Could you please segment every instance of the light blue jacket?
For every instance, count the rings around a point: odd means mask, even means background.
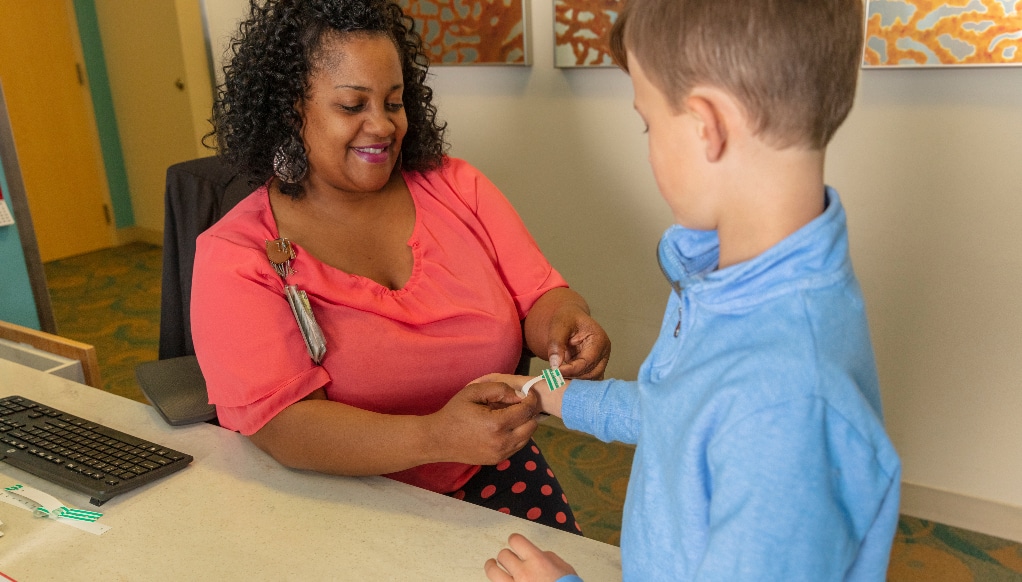
[[[635,382],[573,380],[564,395],[562,414],[565,425],[601,438],[637,444],[624,510],[621,545],[625,581],[884,581],[898,515],[901,463],[884,429],[877,375],[861,292],[849,261],[845,215],[837,194],[828,187],[825,213],[753,260],[717,270],[718,244],[716,233],[671,227],[664,235],[658,252],[662,267],[673,288],[660,333]]]

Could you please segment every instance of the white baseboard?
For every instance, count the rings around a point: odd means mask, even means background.
[[[911,516],[1022,543],[1022,507],[1014,506],[914,484],[903,482],[901,493],[901,513]]]
[[[163,232],[145,227],[131,226],[132,227],[121,228],[116,231],[117,244],[122,245],[137,242],[142,242],[158,246],[163,246]]]

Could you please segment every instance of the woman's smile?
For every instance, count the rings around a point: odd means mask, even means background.
[[[386,163],[390,157],[389,152],[390,144],[374,144],[365,146],[354,146],[351,148],[359,158],[368,163],[373,164],[377,164]]]

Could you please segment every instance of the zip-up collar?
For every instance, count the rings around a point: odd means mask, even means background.
[[[825,187],[826,207],[821,215],[757,257],[719,270],[719,240],[716,231],[697,231],[674,224],[666,230],[658,246],[658,261],[665,276],[679,296],[683,290],[712,305],[738,307],[753,305],[788,290],[793,286],[812,287],[828,284],[838,277],[843,277],[850,266],[848,259],[845,213],[835,190]]]

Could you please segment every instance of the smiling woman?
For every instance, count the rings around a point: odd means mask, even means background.
[[[342,475],[385,475],[395,479],[569,531],[579,531],[566,499],[532,438],[538,412],[536,396],[521,398],[505,384],[473,382],[487,373],[514,371],[526,346],[569,377],[599,378],[609,357],[609,339],[589,314],[587,304],[548,263],[510,204],[489,180],[466,162],[445,156],[444,125],[437,121],[431,91],[424,83],[429,63],[410,19],[390,0],[276,0],[256,6],[241,27],[215,106],[213,134],[221,158],[250,177],[256,190],[197,240],[191,304],[192,331],[196,353],[221,425],[244,434],[284,465]]]
[[[412,250],[406,245],[415,222],[415,210],[404,181],[394,171],[409,124],[403,106],[403,85],[401,64],[395,44],[388,36],[377,34],[349,34],[329,33],[312,59],[307,95],[296,108],[303,121],[302,140],[306,153],[308,179],[291,184],[303,188],[294,198],[281,190],[279,182],[270,186],[270,198],[280,237],[287,238],[329,266],[366,277],[389,289],[401,289],[412,274]],[[389,220],[372,220],[382,212]]]

